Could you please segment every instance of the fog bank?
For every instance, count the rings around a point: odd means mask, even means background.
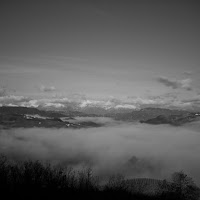
[[[127,178],[136,177],[165,178],[175,171],[184,170],[184,172],[193,177],[196,182],[200,185],[200,172],[199,174],[200,162],[199,156],[200,152],[200,132],[199,134],[200,126],[198,122],[186,126],[178,127],[173,127],[169,125],[158,125],[158,126],[142,124],[128,124],[124,123],[119,125],[96,128],[73,130],[74,129],[47,129],[41,128],[2,130],[0,132],[0,152],[14,159],[36,159],[48,161],[55,163],[59,163],[63,165],[71,165],[75,167],[79,167],[83,165],[87,165],[93,168],[94,172],[98,175],[105,177],[115,173],[123,173]]]

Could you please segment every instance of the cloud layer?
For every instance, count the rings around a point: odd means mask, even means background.
[[[0,153],[4,153],[11,158],[16,159],[34,159],[47,160],[53,163],[59,163],[63,165],[71,165],[78,169],[83,165],[87,165],[92,167],[97,175],[104,177],[117,173],[121,173],[130,178],[135,177],[167,178],[173,172],[179,170],[183,170],[200,183],[199,167],[200,167],[199,155],[200,151],[199,144],[199,131],[200,125],[199,122],[188,126],[178,127],[173,127],[165,125],[154,126],[141,124],[130,124],[126,123],[118,125],[114,124],[105,127],[97,128],[73,130],[69,129],[26,129],[4,130],[0,130]]]
[[[133,97],[129,96],[126,98],[120,99],[112,98],[98,99],[90,98],[85,96],[80,98],[71,96],[63,97],[38,98],[36,99],[28,97],[11,95],[0,96],[0,106],[15,106],[28,107],[52,109],[57,109],[57,110],[61,109],[80,110],[84,110],[88,108],[99,108],[105,110],[115,109],[118,110],[132,110],[139,109],[147,107],[154,107],[174,109],[185,109],[199,111],[200,109],[200,95],[191,96],[190,98],[185,98],[179,99],[176,93],[167,93],[159,96],[150,95],[146,97]]]

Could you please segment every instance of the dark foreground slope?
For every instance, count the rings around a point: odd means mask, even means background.
[[[178,126],[195,121],[200,120],[200,115],[197,111],[197,113],[188,111],[180,110],[175,110],[160,108],[146,108],[139,110],[135,110],[131,112],[126,113],[122,113],[108,114],[105,116],[111,117],[117,120],[125,121],[129,122],[138,121],[142,123],[153,124],[151,125],[163,124],[167,124],[175,126]]]
[[[137,110],[133,110],[132,112],[126,113],[119,113],[111,115],[108,114],[108,116],[112,117],[118,120],[129,121],[135,121],[146,120],[154,118],[160,115],[166,116],[175,115],[181,115],[190,114],[190,112],[181,110],[174,110],[162,108],[143,108],[145,109]]]
[[[31,161],[16,163],[8,161],[5,157],[1,156],[0,159],[0,194],[3,199],[47,199],[118,199],[150,200],[155,199],[159,200],[163,199],[168,200],[197,200],[200,195],[199,189],[192,181],[192,179],[182,172],[175,173],[173,176],[172,182],[148,179],[138,179],[126,180],[121,176],[114,176],[110,178],[108,182],[104,184],[100,184],[97,177],[93,175],[91,169],[84,169],[80,171],[76,171],[69,167],[64,168],[58,167],[54,167],[49,164],[44,165],[38,161],[33,162]],[[148,188],[153,188],[154,192],[148,192]]]
[[[144,123],[157,125],[162,124],[169,124],[174,126],[178,126],[182,125],[186,123],[188,123],[199,120],[199,118],[200,118],[198,114],[192,113],[188,113],[190,114],[175,115],[163,116],[165,115],[160,115],[154,118],[146,120],[142,120],[139,122]]]
[[[6,129],[13,128],[21,128],[19,127],[28,128],[36,127],[51,128],[82,128],[95,127],[99,127],[103,125],[92,122],[87,122],[71,123],[68,121],[66,119],[72,119],[74,114],[78,114],[77,113],[71,114],[73,113],[64,113],[52,111],[48,111],[40,110],[35,108],[19,107],[0,107],[0,128]],[[66,118],[65,119],[63,122],[62,118]]]

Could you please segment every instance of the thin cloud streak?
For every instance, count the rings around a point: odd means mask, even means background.
[[[51,92],[56,91],[56,90],[55,86],[47,86],[41,85],[39,88],[41,92]]]
[[[191,84],[192,80],[188,78],[186,79],[180,80],[172,79],[166,78],[168,77],[160,76],[162,77],[158,77],[156,80],[160,83],[161,83],[166,86],[169,87],[174,88],[172,89],[176,89],[180,88],[185,90],[190,91],[192,90]]]

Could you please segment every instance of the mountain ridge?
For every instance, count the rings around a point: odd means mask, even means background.
[[[163,108],[145,108],[138,110],[131,110],[120,112],[116,112],[116,110],[108,110],[107,113],[99,113],[94,109],[92,113],[85,112],[64,110],[62,111],[52,111],[35,108],[23,107],[0,107],[0,125],[7,128],[12,127],[43,127],[70,128],[95,127],[99,127],[104,124],[99,124],[92,121],[79,122],[75,120],[75,122],[71,123],[67,120],[62,121],[62,117],[68,119],[76,117],[108,117],[113,119],[117,121],[130,122],[137,122],[155,125],[158,124],[183,125],[183,124],[198,120],[200,119],[199,113],[195,113],[187,111],[179,110],[174,110]]]

